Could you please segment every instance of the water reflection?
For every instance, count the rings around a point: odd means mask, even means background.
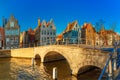
[[[2,59],[4,58],[0,58],[0,79],[9,79],[6,77],[10,77],[8,78],[12,79],[10,75],[9,76],[10,72],[9,74],[10,70],[10,62],[9,64],[10,60],[9,58]],[[6,67],[7,67],[7,68],[6,69]]]
[[[47,72],[48,73],[52,76],[52,72],[54,67],[57,67],[58,72],[57,70],[58,74],[58,80],[71,80],[71,76],[70,69],[69,65],[66,60],[63,60],[59,61],[55,62],[57,61],[54,62],[46,63],[43,64],[46,66]]]
[[[36,59],[35,62],[34,69],[33,66],[31,64],[31,59],[26,59],[10,58],[12,59],[8,58],[3,58],[1,59],[0,60],[0,80],[52,80],[52,75],[53,67],[57,67],[58,73],[58,80],[97,80],[97,78],[100,73],[99,71],[95,70],[89,71],[89,72],[78,76],[78,78],[75,78],[77,77],[71,75],[70,70],[69,64],[68,64],[66,60],[56,61],[57,62],[44,63],[44,64],[40,62],[40,59]],[[96,75],[98,76],[95,76]],[[93,79],[90,79],[91,78]]]
[[[35,59],[35,65],[40,66],[41,61],[40,61],[39,57],[38,59]]]

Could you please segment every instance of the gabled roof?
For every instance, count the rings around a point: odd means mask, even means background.
[[[63,34],[59,34],[56,38],[56,40],[62,40],[63,38]]]
[[[91,23],[84,23],[84,26],[83,24],[82,29],[91,29],[89,28],[93,29],[94,32],[96,32],[95,28],[93,27]]]
[[[29,27],[28,34],[34,35],[35,33],[35,31],[30,28]]]
[[[47,23],[44,19],[41,24],[40,19],[38,19],[38,26],[36,27],[40,27],[44,25],[46,27],[47,27],[51,25],[53,26],[53,19],[52,19],[48,22]]]
[[[66,28],[63,33],[71,31],[78,22],[77,20],[73,22],[68,24]]]
[[[46,25],[47,28],[51,23],[49,21]]]
[[[111,30],[101,30],[100,33],[112,34],[116,34],[117,33]]]
[[[63,38],[63,36],[64,35],[60,34],[56,37],[59,38]]]

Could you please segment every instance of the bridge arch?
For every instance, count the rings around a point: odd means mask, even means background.
[[[82,78],[83,74],[85,76],[96,76],[95,79],[99,79],[98,78],[101,73],[102,69],[100,67],[92,65],[85,65],[81,67],[78,71],[77,78],[78,80]],[[95,74],[94,75],[94,73],[95,73]]]
[[[47,53],[44,57],[44,62],[48,62],[60,60],[65,59],[65,57],[58,52],[54,51],[51,51]]]
[[[78,75],[92,68],[97,68],[101,70],[103,69],[104,65],[101,63],[93,61],[88,61],[90,62],[86,61],[82,63],[78,68],[78,72],[77,73]]]
[[[72,60],[70,59],[69,55],[66,54],[65,51],[57,49],[49,48],[51,49],[48,49],[42,57],[43,58],[43,62],[45,62],[45,60],[46,56],[53,52],[56,53],[56,54],[61,56],[64,57],[64,58],[67,62],[69,65],[71,70],[71,64]]]
[[[99,52],[99,54],[96,54],[98,51],[97,52],[87,49],[75,47],[67,46],[60,46],[52,45],[54,46],[50,46],[38,47],[34,48],[34,54],[39,54],[41,58],[41,62],[45,62],[46,58],[45,60],[46,56],[47,56],[52,52],[54,52],[58,54],[59,54],[64,57],[69,65],[71,70],[72,70],[72,74],[75,75],[79,73],[79,69],[83,67],[88,65],[95,66],[101,69],[104,67],[105,63],[105,62],[107,59],[107,53],[105,54],[100,54],[102,53],[106,53],[104,52]]]

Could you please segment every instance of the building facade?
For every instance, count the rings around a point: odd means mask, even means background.
[[[38,19],[38,25],[36,29],[35,30],[35,41],[37,44],[38,45],[44,45],[55,44],[56,42],[56,28],[52,19],[48,22],[47,22],[43,20],[42,24],[40,21],[40,19]]]
[[[20,42],[19,47],[22,48],[23,46],[23,32],[20,32]]]
[[[35,31],[30,28],[28,31],[28,41],[29,47],[34,47],[35,45]]]
[[[81,43],[81,31],[80,27],[78,23],[78,21],[74,21],[74,22],[68,24],[68,25],[64,31],[63,34],[63,42],[66,44],[74,44]]]
[[[60,34],[56,36],[56,44],[59,44],[57,45],[61,44],[60,45],[63,44],[63,34]]]
[[[105,46],[114,46],[112,45],[116,42],[114,41],[118,41],[119,37],[118,39],[119,35],[117,33],[111,30],[105,30],[104,28],[100,31],[100,35],[102,39],[102,45]]]
[[[0,27],[0,49],[4,49],[5,38],[4,31],[3,27]]]
[[[13,15],[11,17],[10,15],[9,21],[8,19],[7,23],[4,28],[5,32],[5,47],[6,49],[17,48],[19,47],[20,35],[20,27],[18,23],[18,22]]]
[[[23,37],[23,42],[22,46],[24,47],[28,47],[29,46],[28,41],[28,31],[25,31],[22,33]]]
[[[36,28],[34,29],[35,33],[35,46],[40,45],[40,28],[42,24],[41,23],[39,18],[38,20],[38,24]]]
[[[81,33],[82,43],[88,45],[95,45],[96,39],[96,33],[95,28],[91,25],[93,24],[87,23],[85,23],[82,28],[81,31]]]

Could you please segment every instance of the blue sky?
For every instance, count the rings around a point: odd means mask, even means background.
[[[85,21],[93,24],[94,25],[99,19],[103,19],[106,23],[105,22],[105,26],[108,30],[109,26],[113,23],[116,23],[116,31],[120,33],[120,27],[119,29],[120,23],[120,0],[0,0],[0,24],[2,27],[2,16],[6,17],[4,18],[9,18],[12,13],[18,21],[21,27],[21,31],[23,31],[28,29],[31,27],[33,30],[37,25],[37,19],[40,18],[42,22],[42,20],[44,20],[48,21],[52,18],[53,19],[55,24],[57,28],[57,34],[61,33],[65,28],[69,22],[71,22],[78,19],[79,25],[83,25]]]

